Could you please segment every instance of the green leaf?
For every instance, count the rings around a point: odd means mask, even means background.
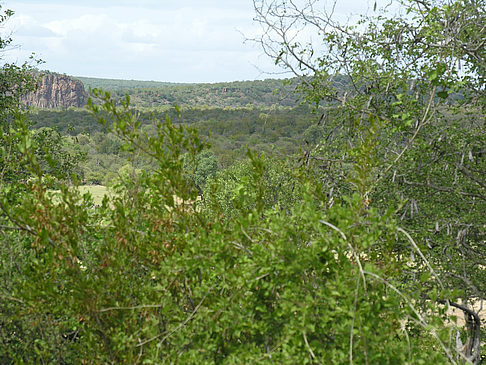
[[[441,92],[437,92],[437,96],[441,98],[446,99],[448,96],[449,95],[447,91],[439,91]]]

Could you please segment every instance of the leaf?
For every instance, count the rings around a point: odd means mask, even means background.
[[[178,104],[176,104],[175,103],[174,108],[177,114],[178,118],[182,117],[181,116],[181,110]]]
[[[446,99],[448,96],[449,95],[447,91],[439,91],[441,92],[437,92],[437,96],[443,99]]]
[[[429,272],[425,272],[420,275],[420,281],[424,283],[427,283],[431,277],[431,273]]]

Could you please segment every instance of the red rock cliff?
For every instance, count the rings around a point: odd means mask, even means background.
[[[79,80],[72,79],[68,76],[54,73],[46,73],[39,81],[37,91],[28,95],[23,98],[26,104],[41,108],[60,108],[72,106],[75,107],[81,107],[86,104],[88,97],[83,85]]]

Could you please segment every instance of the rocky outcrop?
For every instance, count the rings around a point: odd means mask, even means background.
[[[46,73],[39,79],[37,92],[26,95],[23,99],[25,104],[41,108],[54,108],[81,107],[85,105],[88,99],[88,96],[81,81],[73,79],[68,76],[54,73]]]

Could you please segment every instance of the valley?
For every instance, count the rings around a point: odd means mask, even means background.
[[[137,117],[145,133],[153,133],[152,120],[170,118],[175,125],[190,126],[197,129],[203,139],[211,145],[209,150],[216,157],[218,169],[230,166],[236,162],[245,159],[247,148],[262,152],[270,157],[298,159],[301,154],[324,135],[325,129],[315,126],[317,113],[312,111],[310,107],[299,104],[292,90],[297,82],[278,80],[253,81],[216,84],[172,84],[136,81],[78,78],[83,84],[85,89],[100,88],[111,93],[114,98],[120,99],[128,93],[132,105],[137,111]],[[101,125],[88,110],[79,106],[76,102],[72,105],[53,108],[36,107],[39,103],[36,98],[32,98],[30,104],[34,106],[28,117],[33,129],[50,128],[63,136],[64,147],[72,153],[84,156],[79,163],[78,173],[83,184],[108,184],[129,163],[127,154],[122,150],[122,142],[109,131],[109,127]],[[135,168],[151,171],[152,167],[148,161],[133,161]],[[44,104],[53,105],[54,101],[46,100],[45,93],[40,93],[37,98],[42,99]],[[57,78],[51,78],[49,89],[57,89]],[[69,94],[75,93],[75,89],[65,91]],[[87,101],[82,90],[79,94]]]

